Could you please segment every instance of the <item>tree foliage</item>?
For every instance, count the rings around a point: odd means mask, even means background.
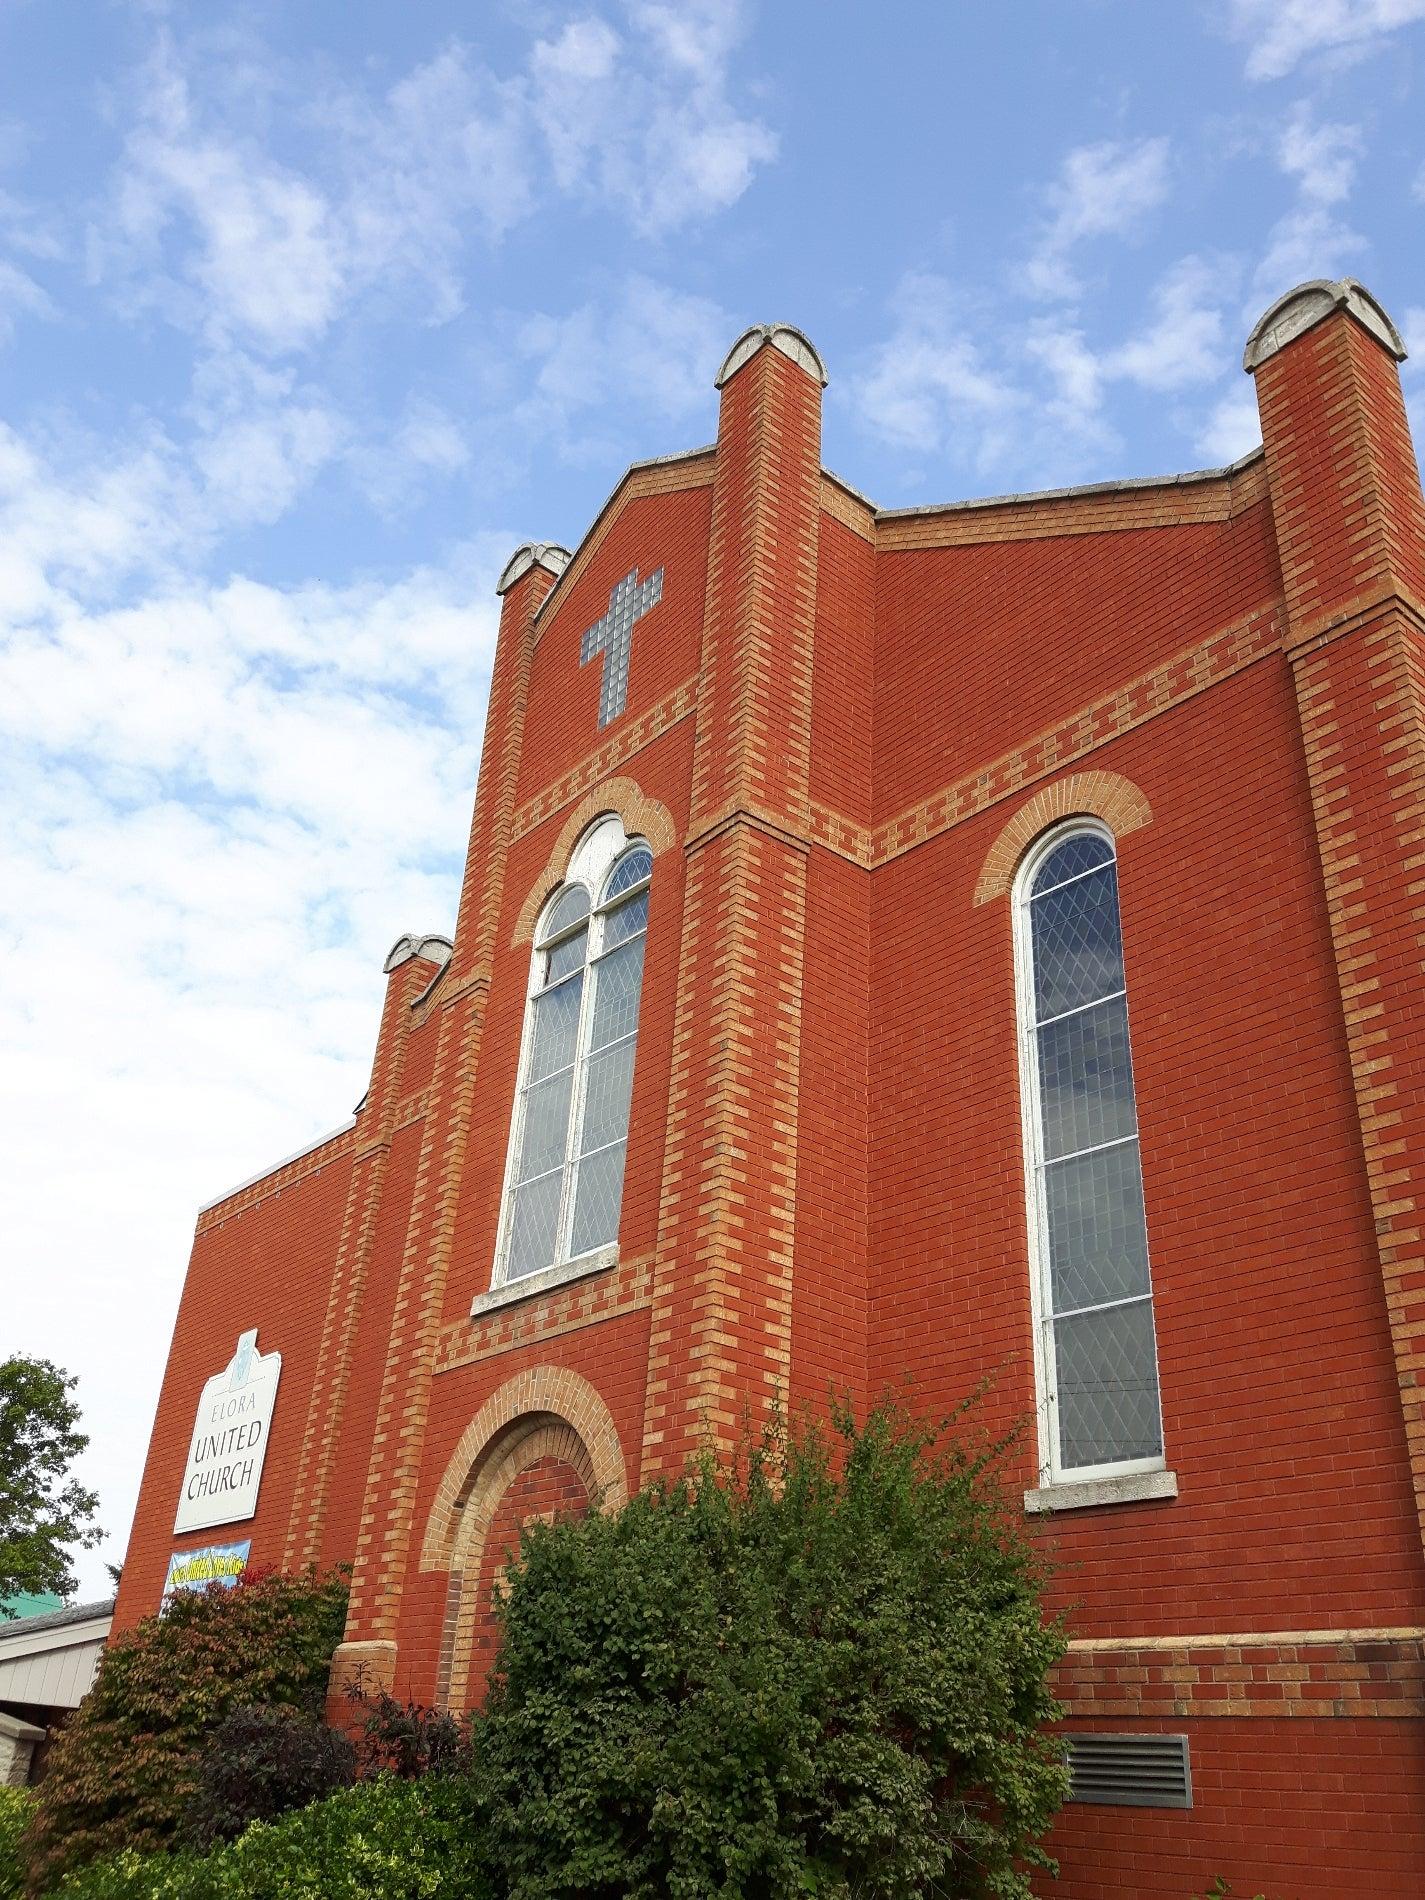
[[[98,1544],[104,1533],[92,1524],[98,1497],[67,1474],[74,1459],[88,1446],[88,1437],[76,1429],[81,1411],[70,1395],[77,1382],[48,1360],[14,1355],[0,1363],[0,1617],[12,1616],[3,1599],[17,1594],[71,1594],[75,1587],[69,1552]]]
[[[246,1705],[287,1705],[315,1716],[320,1708],[332,1653],[343,1632],[346,1596],[345,1580],[249,1572],[230,1591],[217,1586],[175,1596],[163,1616],[152,1616],[112,1641],[105,1651],[92,1689],[51,1750],[30,1836],[31,1877],[39,1892],[65,1870],[127,1846],[148,1853],[169,1847],[196,1788],[205,1740],[233,1709]]]
[[[476,1740],[477,1775],[490,1811],[490,1852],[517,1900],[556,1895],[618,1896],[1028,1896],[1027,1868],[1049,1864],[1037,1843],[1067,1790],[1060,1750],[1041,1730],[1058,1712],[1045,1677],[1063,1650],[1062,1630],[1041,1614],[1037,1564],[997,1490],[994,1451],[971,1451],[959,1431],[922,1426],[886,1405],[860,1429],[842,1412],[830,1428],[772,1433],[729,1473],[707,1462],[682,1480],[640,1493],[620,1514],[530,1529],[510,1585],[496,1675]]]
[[[23,1838],[31,1816],[32,1802],[27,1789],[0,1785],[0,1900],[20,1900],[25,1885],[25,1865]]]

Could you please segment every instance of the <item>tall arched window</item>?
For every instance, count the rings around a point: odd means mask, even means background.
[[[627,838],[619,819],[609,816],[586,833],[572,856],[566,881],[546,904],[537,925],[497,1258],[497,1281],[512,1282],[559,1264],[594,1256],[617,1241],[642,976],[652,853],[645,841]]]
[[[1114,844],[1105,827],[1077,819],[1045,835],[1023,863],[1016,882],[1015,923],[1040,1423],[1041,1474],[1044,1483],[1160,1469],[1163,1449],[1152,1294],[1144,1213]]]

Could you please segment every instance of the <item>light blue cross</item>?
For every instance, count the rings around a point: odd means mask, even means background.
[[[599,707],[599,727],[603,727],[625,710],[633,625],[661,599],[664,569],[660,568],[640,583],[637,567],[611,589],[607,613],[583,633],[580,654],[581,666],[600,654],[604,655]]]

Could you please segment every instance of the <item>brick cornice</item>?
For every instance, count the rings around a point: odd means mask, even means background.
[[[1410,590],[1400,587],[1393,577],[1376,583],[1330,609],[1307,617],[1287,629],[1283,644],[1294,661],[1307,651],[1314,651],[1334,640],[1349,635],[1387,611],[1395,611],[1419,632],[1425,633],[1425,605]]]
[[[1038,496],[1008,496],[906,512],[876,511],[875,542],[879,554],[932,548],[1134,531],[1228,521],[1266,499],[1268,491],[1266,467],[1260,454],[1228,471]]]
[[[1410,1719],[1425,1716],[1425,1630],[1411,1628],[1320,1630],[1072,1641],[1051,1680],[1068,1716],[1082,1718],[1343,1718]]]
[[[534,641],[537,646],[557,617],[566,598],[592,561],[627,506],[640,499],[707,487],[713,483],[715,470],[715,449],[711,446],[658,461],[633,465],[621,479],[572,556],[547,600],[542,604],[535,623]]]

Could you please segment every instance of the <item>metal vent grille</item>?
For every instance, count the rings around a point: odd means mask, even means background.
[[[1095,1733],[1068,1736],[1071,1783],[1070,1800],[1087,1803],[1188,1808],[1192,1806],[1188,1737],[1181,1735]]]

